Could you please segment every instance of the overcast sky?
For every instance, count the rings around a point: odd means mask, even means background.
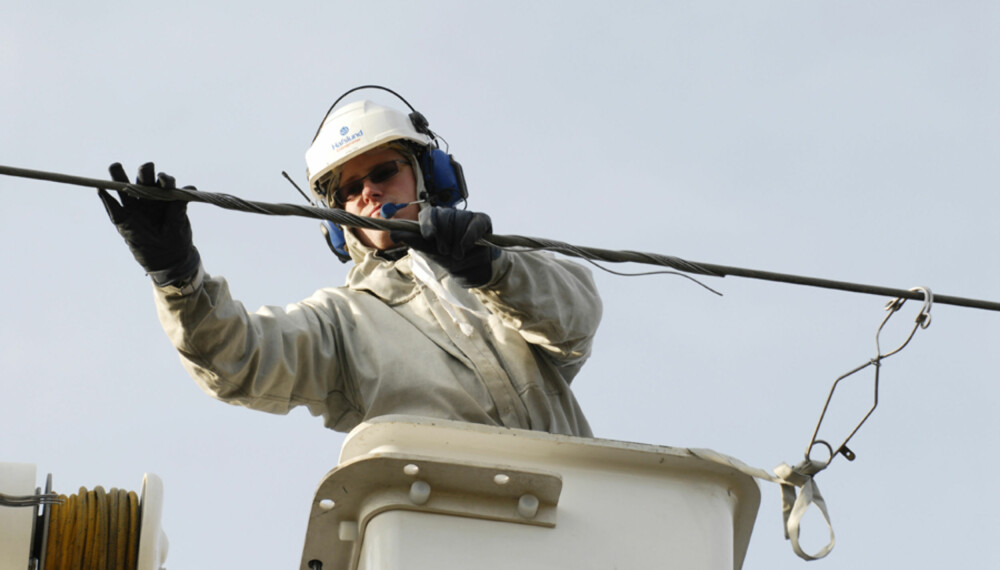
[[[472,208],[492,215],[496,233],[545,237],[587,246],[648,251],[704,262],[895,287],[928,286],[936,293],[1000,301],[1000,226],[1000,6],[989,1],[509,2],[91,2],[7,0],[0,10],[0,164],[104,178],[109,163],[120,160],[131,174],[144,160],[201,189],[270,202],[302,202],[281,171],[304,183],[304,152],[327,108],[343,91],[368,82],[390,86],[423,112],[465,168]],[[150,284],[111,225],[93,190],[0,176],[0,244],[4,309],[0,322],[1,460],[36,464],[65,494],[100,485],[138,490],[145,471],[163,478],[170,568],[295,568],[299,561],[313,491],[336,460],[343,438],[303,411],[279,417],[220,404],[202,393],[182,369],[155,316]],[[620,277],[595,270],[606,309],[593,356],[573,385],[598,437],[678,447],[708,447],[762,468],[800,461],[833,380],[875,356],[875,334],[887,298],[736,278],[703,278],[721,298],[678,276]],[[851,442],[857,461],[836,460],[817,480],[830,508],[839,544],[829,558],[811,565],[828,569],[999,567],[996,487],[1000,353],[996,345],[1000,313],[935,304],[932,325],[882,365],[878,408]],[[255,216],[194,203],[188,210],[207,271],[228,277],[234,295],[251,308],[296,302],[321,287],[342,285],[347,270],[325,247],[316,220]],[[745,569],[803,568],[782,537],[778,489],[766,482]],[[841,440],[872,404],[873,375],[865,371],[837,393],[838,422],[824,436]],[[883,347],[903,339],[920,303],[909,301],[885,334]],[[826,530],[812,518],[806,547],[819,548]]]

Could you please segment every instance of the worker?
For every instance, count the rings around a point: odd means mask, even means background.
[[[153,282],[158,316],[185,367],[202,389],[221,401],[282,415],[301,405],[332,429],[346,432],[365,420],[394,413],[591,437],[590,428],[569,386],[589,355],[601,314],[600,299],[588,269],[544,252],[503,250],[477,243],[493,231],[488,215],[453,207],[464,191],[464,177],[454,160],[437,146],[437,139],[419,113],[407,114],[369,101],[356,101],[328,114],[306,156],[310,188],[320,204],[365,217],[389,217],[381,207],[397,208],[392,218],[418,221],[418,232],[342,228],[328,223],[331,243],[341,258],[354,261],[343,287],[322,288],[307,299],[284,308],[268,306],[251,313],[231,297],[226,279],[207,274],[193,240],[185,202],[141,199],[120,192],[117,200],[103,189],[98,192],[112,221]],[[139,167],[136,185],[175,189],[175,180],[148,163]],[[114,181],[129,182],[122,165],[109,167]]]

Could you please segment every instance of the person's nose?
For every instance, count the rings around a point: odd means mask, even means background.
[[[361,195],[365,201],[370,202],[373,200],[382,198],[383,193],[382,188],[382,184],[372,182],[369,178],[364,181],[363,189]]]

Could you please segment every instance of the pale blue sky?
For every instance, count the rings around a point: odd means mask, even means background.
[[[997,265],[1000,163],[1000,8],[993,2],[304,2],[13,2],[0,7],[0,164],[98,177],[116,160],[130,171],[150,159],[183,183],[263,201],[301,201],[279,172],[304,179],[303,154],[329,104],[342,92],[361,83],[381,83],[397,90],[426,115],[463,165],[470,185],[470,207],[491,214],[497,233],[539,236],[595,247],[653,251],[693,260],[904,288],[925,285],[936,293],[1000,300],[1000,270]],[[164,525],[171,542],[168,568],[297,566],[312,492],[335,462],[343,437],[301,411],[282,418],[220,404],[203,395],[185,373],[156,320],[148,281],[115,232],[92,190],[0,177],[4,312],[0,325],[2,379],[0,461],[34,462],[64,493],[99,484],[138,489],[144,471],[157,473],[165,483]],[[763,468],[800,460],[833,379],[871,358],[884,298],[729,278],[706,280],[722,299],[676,276],[626,278],[597,273],[606,309],[594,356],[574,384],[597,436],[662,445],[711,448]],[[880,406],[853,442],[856,462],[837,461],[818,480],[830,507],[839,546],[820,566],[828,569],[996,567],[999,499],[989,478],[1000,466],[996,458],[1000,314],[938,305],[931,326],[883,366]],[[236,214],[196,203],[189,212],[208,272],[225,275],[248,308],[294,302],[323,286],[342,284],[346,270],[327,250],[315,221]],[[767,483],[745,569],[802,567],[781,536],[778,490]],[[861,410],[870,402],[870,377],[843,402]]]

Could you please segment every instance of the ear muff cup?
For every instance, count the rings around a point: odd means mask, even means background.
[[[434,206],[452,207],[460,201],[467,199],[468,192],[462,168],[453,156],[438,148],[431,148],[420,155],[419,160],[428,194],[429,203]]]

